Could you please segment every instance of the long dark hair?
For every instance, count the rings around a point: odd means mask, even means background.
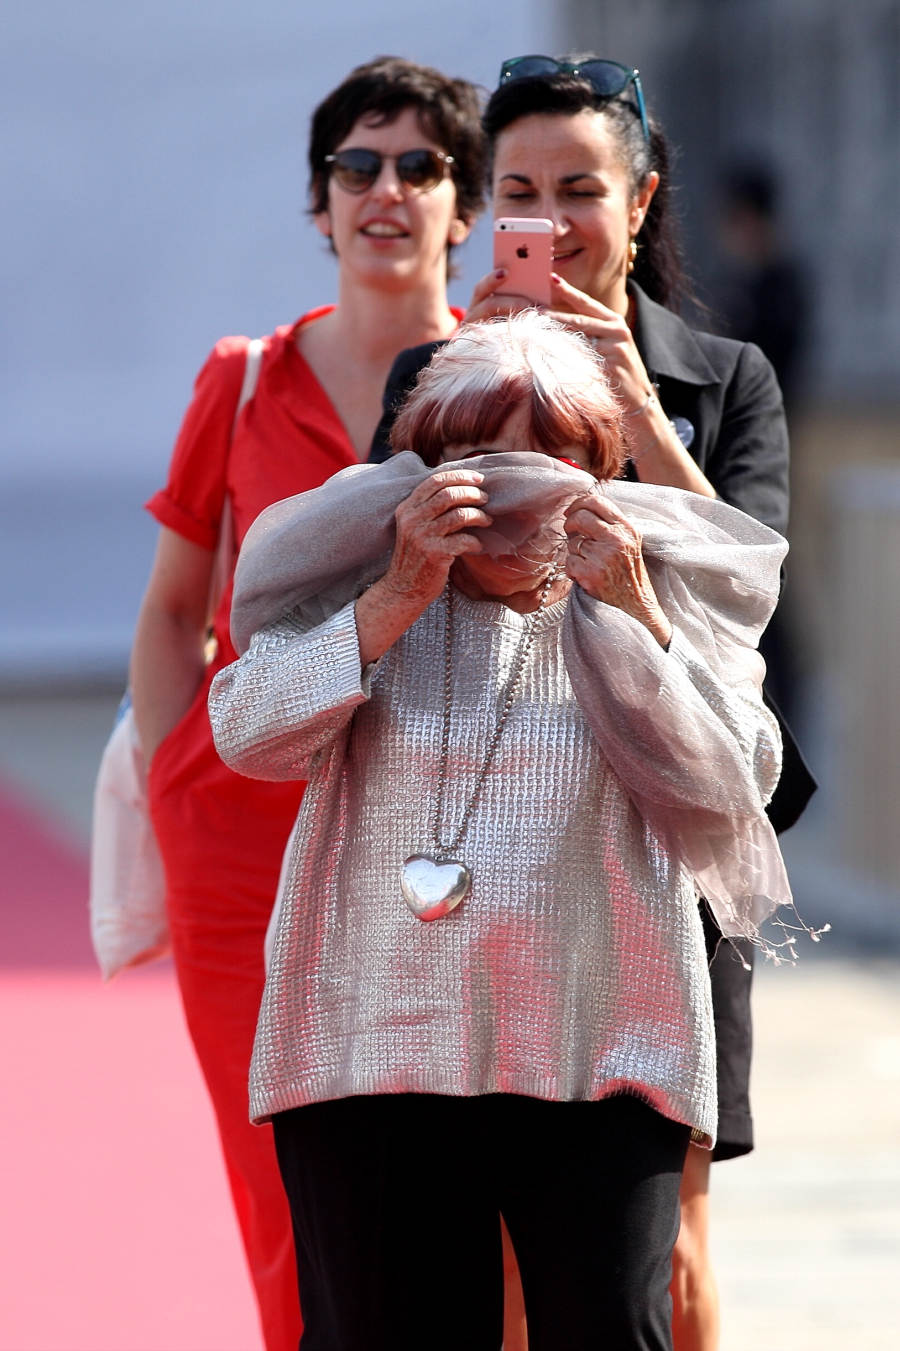
[[[597,94],[586,78],[561,72],[549,75],[512,80],[495,90],[486,106],[483,121],[491,161],[499,134],[518,120],[534,114],[570,116],[588,108],[602,113],[627,171],[632,195],[636,193],[651,171],[659,173],[659,181],[636,241],[638,246],[632,278],[653,300],[677,312],[686,299],[692,299],[690,285],[685,273],[677,223],[671,203],[671,152],[664,132],[655,118],[650,118],[650,139],[647,143],[636,107],[625,98],[606,98]]]

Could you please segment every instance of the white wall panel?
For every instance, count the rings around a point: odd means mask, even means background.
[[[552,9],[533,0],[457,0],[451,5],[289,0],[80,0],[36,0],[6,10],[0,65],[0,165],[6,205],[0,216],[0,273],[3,293],[2,418],[0,425],[0,571],[18,583],[0,590],[0,676],[46,670],[48,653],[56,652],[60,673],[84,671],[123,660],[154,534],[141,520],[140,502],[162,477],[194,373],[217,336],[229,332],[261,333],[334,296],[334,264],[305,214],[307,126],[311,109],[354,65],[379,53],[399,53],[491,86],[504,56],[554,46]],[[473,280],[489,266],[489,245],[481,233],[460,254],[464,274],[453,294],[465,304]]]

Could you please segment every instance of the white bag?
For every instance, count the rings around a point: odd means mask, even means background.
[[[131,706],[130,694],[126,692],[102,758],[94,792],[90,868],[90,931],[94,951],[104,979],[109,979],[121,969],[163,956],[169,949],[165,875],[148,810],[146,767]],[[229,578],[233,561],[233,528],[229,502],[226,496],[211,583],[208,614],[213,615]],[[233,424],[255,391],[262,354],[262,341],[254,338],[248,345],[243,383]]]
[[[148,812],[146,770],[129,697],[126,693],[102,757],[94,793],[90,875],[90,923],[92,944],[104,979],[109,979],[121,969],[163,956],[169,950],[169,934],[165,906],[165,872]]]

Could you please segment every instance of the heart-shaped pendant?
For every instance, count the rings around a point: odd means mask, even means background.
[[[405,860],[400,879],[402,894],[412,913],[421,921],[431,921],[444,917],[457,907],[469,890],[471,883],[471,873],[459,860],[446,859],[439,861],[422,854],[416,854]]]

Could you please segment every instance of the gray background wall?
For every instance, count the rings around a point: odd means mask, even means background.
[[[261,0],[253,6],[233,0],[85,0],[76,7],[61,0],[37,0],[8,11],[0,61],[0,162],[7,206],[0,219],[0,269],[4,290],[0,466],[0,682],[121,676],[155,532],[139,505],[162,478],[194,373],[217,337],[230,332],[261,333],[334,296],[334,268],[323,242],[305,216],[305,152],[309,115],[320,98],[355,64],[383,51],[406,55],[492,86],[504,55],[557,46],[555,14],[540,4],[498,0],[488,8],[472,0],[426,10],[409,0],[374,5],[363,0]],[[465,305],[474,279],[489,266],[489,244],[482,235],[467,244],[454,297]]]

